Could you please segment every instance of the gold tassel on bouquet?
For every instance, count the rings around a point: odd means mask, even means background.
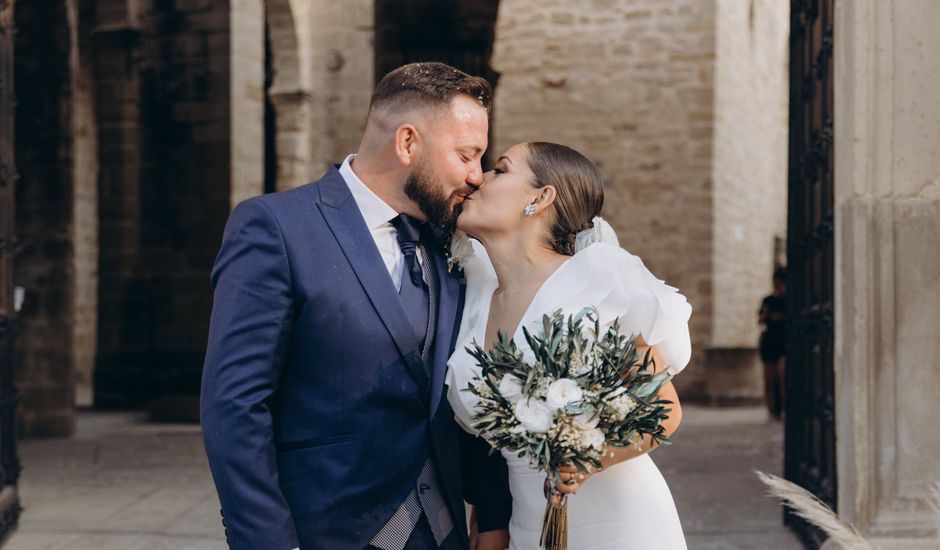
[[[567,495],[562,494],[555,488],[553,480],[550,476],[545,482],[544,490],[547,502],[540,541],[541,550],[567,550],[568,532]],[[556,496],[560,498],[556,504]]]

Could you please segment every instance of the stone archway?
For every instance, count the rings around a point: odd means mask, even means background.
[[[303,59],[303,50],[298,30],[297,3],[290,0],[266,0],[265,7],[265,185],[265,191],[284,190],[306,183],[309,178],[310,156],[311,151],[310,140],[311,94],[304,82]]]

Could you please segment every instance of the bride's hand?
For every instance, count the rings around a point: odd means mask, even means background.
[[[561,493],[565,495],[575,493],[591,475],[601,470],[599,469],[586,472],[581,472],[578,468],[573,465],[564,465],[559,468],[559,478],[555,484],[556,489]],[[560,503],[560,496],[556,496],[557,499]]]

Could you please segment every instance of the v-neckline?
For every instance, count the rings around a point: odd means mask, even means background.
[[[538,288],[529,303],[518,323],[510,336],[511,341],[515,339],[516,335],[521,329],[542,292],[549,282],[575,257],[571,256],[560,264],[542,283]],[[492,300],[498,285],[498,280],[494,280],[495,285],[489,290],[484,302],[485,308],[481,317],[483,330],[480,340],[486,345],[486,336],[488,332],[489,319],[489,315],[492,308]],[[492,341],[489,346],[492,346]]]

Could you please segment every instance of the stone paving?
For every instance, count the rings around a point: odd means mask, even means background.
[[[18,529],[3,548],[11,550],[220,550],[226,548],[221,528],[218,500],[209,474],[198,425],[147,424],[140,415],[85,413],[80,416],[75,437],[69,439],[27,440],[20,445],[20,457],[24,467],[20,485],[23,511]]]
[[[24,466],[20,487],[24,509],[18,529],[2,548],[6,550],[223,550],[225,546],[215,494],[197,426],[146,423],[142,415],[123,413],[81,413],[75,438],[22,441],[19,452]],[[780,507],[762,494],[762,487],[751,470],[781,471],[782,428],[779,422],[770,422],[761,408],[716,409],[687,406],[675,446],[659,450],[653,455],[673,490],[691,550],[749,549],[799,550],[800,544],[782,527]]]
[[[674,437],[675,445],[656,450],[652,455],[671,488],[687,539],[689,550],[801,550],[803,545],[782,525],[782,509],[776,501],[764,495],[764,487],[754,474],[754,470],[783,475],[783,422],[770,420],[763,407],[709,408],[685,406],[683,410],[683,422]]]

